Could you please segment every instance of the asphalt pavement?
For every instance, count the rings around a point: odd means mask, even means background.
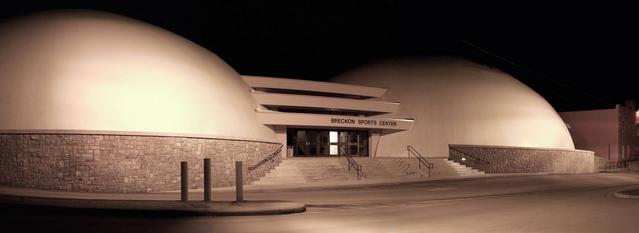
[[[4,209],[0,217],[12,231],[35,232],[46,228],[44,232],[639,232],[639,199],[618,198],[614,194],[620,191],[639,188],[639,173],[596,173],[575,175],[497,176],[468,179],[455,179],[388,184],[374,184],[355,187],[327,187],[315,190],[288,188],[249,190],[245,192],[245,199],[254,201],[265,200],[283,200],[304,203],[307,211],[303,213],[261,216],[201,217],[96,215],[80,212],[35,212],[30,210]],[[218,200],[232,200],[235,194],[228,190],[217,190],[213,196]],[[157,199],[175,200],[180,195],[176,193],[145,194]],[[202,193],[193,193],[190,199],[199,199]]]

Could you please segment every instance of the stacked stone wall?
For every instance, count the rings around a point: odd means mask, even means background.
[[[598,171],[601,161],[596,157],[592,151],[555,149],[512,147],[474,145],[449,145],[449,159],[454,161],[488,173],[555,173],[560,174],[573,173],[590,173]]]
[[[276,166],[281,160],[281,152],[271,161],[250,172],[247,167],[256,163],[275,151],[280,147],[280,143],[264,141],[205,137],[97,134],[41,133],[0,133],[0,185],[7,186],[57,190],[96,192],[148,192],[180,190],[180,161],[188,161],[189,169],[189,188],[203,188],[203,158],[211,158],[214,187],[234,186],[235,168],[235,161],[244,161],[244,182],[249,183],[257,179]]]
[[[628,167],[629,171],[635,172],[639,172],[639,161],[631,161],[633,162],[628,162]]]

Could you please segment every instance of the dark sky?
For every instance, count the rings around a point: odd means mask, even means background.
[[[472,5],[460,2],[444,5],[429,3],[425,1],[396,1],[388,0],[346,1],[236,1],[197,3],[178,1],[171,3],[146,3],[127,1],[108,1],[98,2],[76,1],[35,3],[23,2],[10,7],[6,4],[1,10],[0,20],[45,9],[95,9],[121,14],[159,26],[185,37],[211,50],[243,74],[324,80],[351,68],[385,58],[412,56],[454,55],[498,68],[511,74],[541,94],[559,111],[610,108],[626,99],[639,99],[639,92],[635,90],[637,86],[636,64],[639,15],[631,5],[598,4],[586,5],[580,4],[560,5],[554,4]]]

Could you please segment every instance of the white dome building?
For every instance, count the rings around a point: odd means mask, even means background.
[[[143,22],[104,12],[71,10],[46,12],[16,19],[0,25],[0,136],[1,154],[0,185],[69,190],[121,192],[179,190],[179,161],[191,161],[191,171],[197,178],[201,172],[202,157],[210,157],[216,165],[216,186],[230,185],[233,181],[229,171],[235,160],[243,160],[249,166],[278,148],[273,131],[259,123],[254,112],[257,106],[248,86],[234,70],[213,53],[175,34]],[[198,180],[192,180],[192,187],[200,187]]]
[[[55,130],[96,130],[213,135],[231,137],[273,140],[274,134],[264,126],[258,123],[253,113],[257,105],[249,92],[249,88],[235,71],[213,53],[179,36],[165,30],[142,22],[111,14],[91,11],[60,11],[39,14],[9,22],[0,27],[0,100],[0,130],[50,129]]]
[[[464,174],[463,169],[451,173],[449,168],[457,168],[460,164],[451,164],[451,160],[490,173],[533,172],[570,173],[594,172],[596,162],[592,152],[576,150],[566,126],[551,105],[535,92],[508,74],[458,58],[415,58],[392,60],[371,64],[342,74],[327,82],[308,81],[266,77],[244,76],[244,80],[255,90],[253,96],[262,107],[257,113],[259,121],[273,128],[279,141],[288,147],[288,156],[296,157],[337,156],[345,154],[360,159],[364,157],[376,158],[385,166],[395,166],[386,158],[403,159],[404,168],[387,168],[393,171],[408,169],[403,174],[421,174],[422,170],[411,170],[407,164],[424,164],[418,167],[430,167],[427,175]],[[386,170],[375,162],[363,162],[374,170]]]
[[[396,132],[383,132],[378,147],[377,155],[392,157],[406,156],[406,146],[411,145],[426,156],[447,157],[449,153],[448,146],[452,144],[481,145],[561,149],[574,150],[572,139],[565,125],[554,109],[540,95],[509,75],[498,70],[455,58],[438,58],[434,59],[412,59],[392,60],[368,65],[342,74],[332,79],[334,82],[381,87],[388,90],[381,99],[388,101],[396,101],[401,103],[399,110],[387,116],[413,118],[416,122],[411,130]]]
[[[407,146],[412,146],[435,164],[433,174],[452,174],[448,159],[463,163],[471,154],[488,162],[465,161],[467,165],[489,172],[592,172],[594,168],[593,153],[575,150],[567,129],[553,108],[539,95],[507,74],[460,59],[415,59],[393,60],[369,65],[343,74],[328,82],[240,75],[213,53],[177,35],[146,23],[109,13],[75,10],[43,12],[0,24],[0,185],[44,189],[96,192],[146,192],[179,190],[180,161],[189,162],[189,188],[202,188],[203,158],[212,158],[214,187],[234,185],[234,161],[243,161],[246,168],[245,182],[262,181],[287,172],[274,172],[272,176],[263,176],[287,157],[325,157],[330,161],[345,155],[368,161],[366,171],[387,170],[383,166],[397,166],[377,159],[390,157],[407,159],[401,163],[416,163]],[[343,171],[329,167],[338,165],[333,161],[324,173],[345,172],[331,177],[341,179],[353,175],[344,167]],[[418,175],[425,171],[403,171],[406,165],[393,169],[402,177],[407,174]],[[283,182],[305,179],[303,174],[293,173],[293,177],[282,177]],[[309,167],[322,166],[309,159]],[[362,167],[357,168],[357,179],[361,178]]]

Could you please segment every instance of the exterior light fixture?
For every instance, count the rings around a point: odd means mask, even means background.
[[[463,156],[461,160],[464,161],[466,160]]]

